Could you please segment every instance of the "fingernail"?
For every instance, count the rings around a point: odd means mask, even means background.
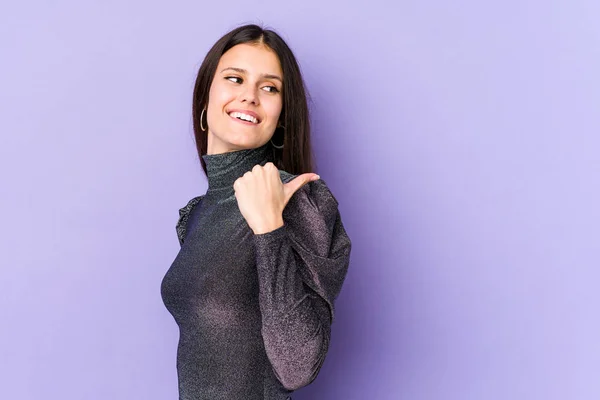
[[[321,176],[317,175],[315,176],[311,179],[311,181],[315,181],[321,178],[319,177]]]

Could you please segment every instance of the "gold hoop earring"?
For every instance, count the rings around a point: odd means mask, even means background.
[[[206,109],[207,108],[204,108],[201,113],[200,120],[200,127],[202,131],[203,131],[207,130],[203,127],[202,119],[203,120],[204,113]]]

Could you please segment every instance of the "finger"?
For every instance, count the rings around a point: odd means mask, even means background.
[[[320,179],[319,175],[312,173],[306,173],[300,175],[292,180],[285,184],[284,183],[285,202],[286,204],[296,191],[309,182],[315,180]]]

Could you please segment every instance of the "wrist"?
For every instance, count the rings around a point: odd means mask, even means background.
[[[275,230],[278,229],[284,225],[283,217],[279,217],[275,219],[275,220],[261,223],[252,229],[255,235],[256,234],[262,234],[270,232]]]

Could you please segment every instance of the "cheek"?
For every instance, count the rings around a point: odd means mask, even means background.
[[[234,94],[223,85],[221,83],[213,82],[209,91],[209,104],[208,109],[217,111],[221,109],[229,102],[234,98]]]
[[[276,125],[279,119],[280,114],[282,109],[282,102],[280,98],[278,99],[269,99],[270,101],[263,102],[263,105],[265,112],[271,123]]]

